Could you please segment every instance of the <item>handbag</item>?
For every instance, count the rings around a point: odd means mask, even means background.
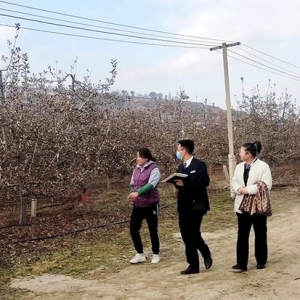
[[[240,205],[239,210],[249,213],[251,215],[255,214],[260,214],[268,216],[272,216],[272,211],[268,188],[266,184],[262,181],[259,181],[255,184],[257,184],[257,193],[254,195],[244,195],[243,199]]]

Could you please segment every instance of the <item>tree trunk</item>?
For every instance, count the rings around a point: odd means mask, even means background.
[[[109,175],[106,175],[107,183],[107,190],[110,190],[111,188],[111,179]]]
[[[20,198],[21,202],[21,206],[20,221],[20,225],[26,225],[26,219],[27,205],[27,201],[26,197],[25,197],[21,195]]]
[[[223,165],[223,170],[226,180],[226,181],[230,183],[230,177],[228,172],[227,165]]]
[[[86,213],[90,212],[90,206],[88,202],[87,202],[83,204],[83,208],[85,214]]]
[[[210,177],[212,174],[213,165],[212,164],[208,164],[208,173]]]
[[[177,200],[178,194],[178,190],[174,185],[173,187],[174,195]]]

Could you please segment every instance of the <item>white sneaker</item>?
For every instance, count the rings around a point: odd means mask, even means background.
[[[157,254],[153,254],[153,256],[151,262],[152,264],[156,264],[156,263],[160,262],[160,256]]]
[[[141,254],[137,253],[130,261],[130,263],[134,264],[141,263],[146,261],[146,258],[144,253]]]

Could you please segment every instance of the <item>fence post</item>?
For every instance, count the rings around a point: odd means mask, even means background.
[[[37,199],[31,199],[31,217],[36,217],[37,207]]]

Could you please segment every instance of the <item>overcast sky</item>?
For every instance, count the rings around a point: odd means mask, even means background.
[[[0,16],[0,24],[13,25],[17,22],[21,24],[17,43],[23,52],[28,53],[32,72],[38,73],[50,65],[55,66],[57,61],[60,69],[68,72],[73,61],[78,57],[77,73],[80,79],[86,74],[86,69],[90,70],[94,82],[107,77],[110,70],[110,59],[118,59],[118,76],[113,90],[125,90],[143,94],[154,92],[174,95],[182,89],[190,96],[190,100],[203,102],[206,97],[209,103],[225,108],[225,95],[223,65],[221,53],[209,50],[209,46],[219,46],[223,42],[241,42],[242,46],[237,46],[227,49],[237,53],[227,52],[244,63],[229,57],[229,70],[232,104],[235,105],[235,94],[240,100],[242,91],[240,78],[243,76],[246,94],[250,95],[257,84],[262,94],[266,93],[270,79],[271,85],[276,84],[276,91],[278,96],[286,90],[300,103],[300,35],[299,16],[300,2],[296,0],[285,1],[281,0],[250,1],[224,0],[90,0],[83,1],[71,0],[28,0],[8,2],[109,22],[167,32],[216,40],[194,40],[193,43],[205,43],[204,49],[177,48],[88,39],[26,30],[21,28],[25,27],[88,36],[151,43],[159,43],[159,41],[132,38],[54,26],[4,16]],[[59,21],[51,21],[6,10],[41,15],[61,19],[124,30],[138,31],[134,28],[118,27],[107,24],[78,19],[7,4],[0,1],[1,14],[42,20],[55,23],[66,24]],[[0,56],[8,54],[6,39],[14,39],[14,28],[0,26]],[[274,72],[273,74],[245,63],[246,62]],[[162,35],[164,34],[144,30],[144,34]],[[250,48],[261,51],[280,60],[274,59]],[[134,34],[114,30],[113,32],[130,35]],[[178,36],[182,38],[181,42],[187,42],[188,37]],[[109,31],[104,29],[90,27],[89,29]],[[164,39],[169,39],[170,35],[165,35]],[[5,67],[1,61],[0,68]],[[188,44],[176,44],[183,46]]]

